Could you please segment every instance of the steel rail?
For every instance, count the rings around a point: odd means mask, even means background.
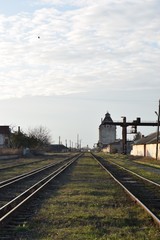
[[[32,162],[29,162],[25,163],[27,162],[22,163],[18,164],[20,163],[13,165],[12,165],[5,167],[0,168],[0,171],[4,171],[15,167],[19,167],[32,164],[36,164],[37,162],[41,162],[46,161],[46,158],[43,157],[42,159],[38,159]],[[54,157],[52,155],[50,156],[45,155],[47,156],[45,157]]]
[[[75,157],[73,157],[70,161],[66,163],[62,166],[60,167],[52,173],[50,174],[46,177],[41,180],[25,191],[9,202],[2,207],[0,209],[0,226],[4,224],[15,212],[29,200],[33,197],[51,181],[73,163],[80,157],[81,157],[82,154],[80,154]]]
[[[3,188],[15,183],[15,182],[20,181],[23,179],[24,179],[33,175],[41,172],[45,170],[63,162],[71,159],[71,157],[67,157],[69,158],[66,158],[57,163],[52,163],[46,166],[41,167],[29,172],[25,173],[9,179],[5,180],[1,182],[0,183],[0,191]]]
[[[144,180],[156,186],[160,187],[160,184],[157,183],[142,176],[134,172],[133,171],[126,168],[118,164],[113,162],[113,161],[107,159],[107,161],[116,166],[126,171],[127,171],[132,174],[142,179],[143,180]],[[103,159],[105,160],[104,157]]]
[[[39,173],[47,169],[56,165],[56,163],[52,164],[50,164],[47,166],[39,168],[35,170],[31,171],[27,173],[22,174],[12,178],[5,180],[1,182],[0,183],[0,190],[5,187],[15,183],[15,182],[20,181],[21,181],[21,180],[36,174],[37,173]]]
[[[157,227],[160,227],[160,220],[146,205],[141,201],[130,191],[112,174],[98,159],[98,157],[96,155],[92,154],[93,157],[104,170],[119,184],[129,196],[132,200],[143,208],[151,217],[155,223],[155,224],[159,226]]]
[[[0,171],[4,171],[15,167],[19,167],[31,164],[37,164],[35,163],[47,160],[44,158],[42,159],[31,162],[17,164],[5,167],[1,168],[0,167]]]

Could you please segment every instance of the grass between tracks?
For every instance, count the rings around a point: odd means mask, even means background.
[[[109,154],[100,153],[96,154],[102,157],[107,160],[111,160],[111,161],[128,169],[140,175],[158,183],[160,183],[160,161],[147,157],[138,157],[129,155],[115,154]]]
[[[151,166],[156,168],[160,168],[160,160],[156,160],[155,158],[149,157],[135,156],[131,155],[115,154],[107,154],[109,153],[106,154],[101,152],[97,154],[104,156],[108,156],[112,158],[113,159],[127,160],[127,161],[129,160],[130,162],[134,162],[148,166]]]
[[[57,158],[50,159],[52,158],[47,158],[43,160],[42,158],[36,158],[26,159],[22,158],[17,161],[19,165],[20,164],[25,164],[21,166],[12,165],[15,164],[13,159],[13,162],[11,164],[12,167],[8,169],[4,170],[0,172],[0,182],[19,175],[22,174],[35,170],[39,168],[47,166],[47,165],[60,162],[64,158],[55,159]],[[1,164],[0,162],[0,166],[1,168]],[[8,163],[8,167],[10,166]],[[7,164],[6,165],[7,167]]]
[[[19,166],[12,167],[12,168],[1,171],[0,176],[0,182],[10,178],[12,178],[21,174],[22,174],[32,171],[36,169],[47,165],[48,164],[54,163],[53,162],[53,160],[47,160],[38,162],[38,160],[35,164],[34,160],[35,162],[34,158],[32,161],[28,161],[27,163],[27,159],[25,163],[28,165],[24,165],[17,167]],[[23,165],[23,162],[22,163]]]
[[[79,160],[72,170],[66,172],[65,176],[63,176],[63,183],[57,182],[53,184],[53,192],[46,199],[37,213],[33,217],[30,222],[27,222],[17,228],[15,232],[15,239],[50,240],[120,240],[131,240],[135,239],[156,240],[160,239],[160,232],[152,223],[150,217],[127,197],[122,190],[89,155],[84,155],[86,156]]]

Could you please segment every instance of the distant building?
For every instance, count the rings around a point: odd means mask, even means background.
[[[115,142],[107,144],[107,145],[102,148],[102,151],[106,153],[121,153],[119,154],[123,153],[123,141],[121,139],[117,139],[116,141],[115,139]],[[132,145],[133,141],[127,141],[127,154],[130,154],[132,147]]]
[[[10,130],[9,126],[0,126],[0,148],[7,147],[11,146],[10,145]]]
[[[131,155],[137,156],[141,156],[148,157],[156,158],[156,154],[157,140],[157,132],[154,132],[134,142],[133,146],[132,147]],[[159,134],[158,149],[158,159],[160,159],[160,136]]]
[[[113,121],[108,111],[105,115],[105,118],[101,120],[101,123],[99,127],[99,138],[98,145],[101,149],[102,148],[108,144],[111,143],[115,142],[116,138],[116,126],[114,125],[107,125],[107,122],[113,122]]]
[[[48,147],[48,151],[54,152],[58,152],[56,153],[61,152],[68,152],[69,150],[67,147],[62,144],[52,144]]]

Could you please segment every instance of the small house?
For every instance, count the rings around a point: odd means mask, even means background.
[[[148,157],[156,158],[156,153],[158,149],[158,159],[160,159],[160,134],[158,140],[157,138],[157,132],[154,132],[134,142],[133,146],[132,147],[131,155],[137,156],[141,156]]]
[[[7,147],[9,147],[10,143],[10,130],[9,126],[0,126],[0,148]]]

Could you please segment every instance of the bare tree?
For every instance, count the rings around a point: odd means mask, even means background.
[[[40,126],[38,127],[34,127],[36,128],[30,129],[28,131],[28,137],[36,141],[37,141],[37,145],[40,146],[45,146],[49,145],[51,141],[51,137],[50,132],[46,127]]]

